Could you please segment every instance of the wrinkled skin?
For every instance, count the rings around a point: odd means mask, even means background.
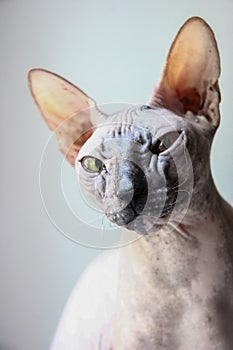
[[[192,115],[189,122],[183,118],[165,109],[149,109],[145,111],[140,107],[127,109],[122,118],[122,112],[107,118],[106,123],[101,124],[82,148],[76,160],[76,168],[78,175],[78,180],[87,193],[103,210],[109,219],[119,225],[128,229],[132,229],[139,233],[146,233],[152,225],[148,223],[154,218],[153,224],[163,224],[168,221],[166,217],[172,212],[174,217],[179,221],[179,213],[184,214],[191,199],[190,192],[198,193],[197,199],[193,200],[193,205],[199,207],[205,205],[208,190],[205,183],[212,183],[209,166],[209,152],[214,130],[207,128],[203,122]],[[100,159],[106,166],[100,174],[86,172],[79,163],[87,155]],[[175,140],[169,148],[158,154],[156,146],[159,140],[163,139],[164,135],[172,135]],[[192,164],[197,164],[194,169]],[[195,192],[193,188],[195,180]]]
[[[231,207],[222,200],[215,188],[209,167],[209,153],[214,130],[207,127],[202,119],[189,115],[190,121],[165,110],[156,110],[141,111],[139,107],[135,110],[129,110],[127,123],[130,127],[130,133],[121,120],[121,115],[112,116],[117,128],[113,131],[113,121],[108,125],[100,127],[101,139],[97,129],[81,151],[77,159],[77,167],[79,171],[79,180],[90,195],[94,193],[94,198],[109,215],[109,196],[114,203],[113,210],[122,212],[126,217],[121,225],[130,229],[136,220],[135,229],[144,234],[142,238],[118,251],[105,254],[87,271],[71,298],[63,317],[53,349],[157,349],[178,349],[185,350],[189,349],[230,350],[233,343],[233,306],[232,291],[233,286],[232,245],[233,212]],[[171,206],[171,213],[155,219],[157,212],[150,214],[150,205],[146,205],[136,218],[128,223],[127,215],[130,215],[127,209],[122,209],[119,203],[121,186],[118,176],[122,171],[113,171],[113,160],[117,159],[117,166],[125,168],[125,159],[133,158],[134,163],[138,164],[144,173],[148,183],[152,177],[160,176],[158,169],[162,168],[165,179],[179,176],[178,189],[190,194],[187,208],[187,198],[182,196],[180,202]],[[149,148],[151,142],[146,137],[148,124],[153,135],[166,129],[166,133],[171,130],[184,131],[171,148],[158,156],[153,154]],[[104,174],[87,174],[78,160],[87,154],[101,158],[108,166]],[[147,186],[155,199],[161,186],[160,179]],[[135,182],[133,176],[129,176],[130,167],[128,169],[122,192]],[[59,342],[64,338],[70,340],[70,345],[63,348]],[[185,156],[191,156],[187,165],[194,164],[191,170],[185,166]],[[141,180],[136,186],[141,186],[141,193],[147,192]],[[163,168],[164,159],[172,166]],[[66,323],[73,323],[72,333]],[[145,136],[145,142],[137,142]],[[175,158],[176,169],[171,160]],[[108,175],[112,174],[109,180],[104,180]],[[135,169],[132,165],[132,172],[136,176]],[[117,218],[113,216],[112,220],[117,222]],[[164,180],[164,187],[169,182]],[[162,213],[160,206],[158,214]]]
[[[110,220],[123,228],[123,235],[127,236],[134,230],[140,239],[119,249],[103,254],[88,268],[75,288],[67,304],[50,350],[142,350],[233,350],[233,208],[219,196],[212,178],[210,167],[210,150],[212,141],[220,121],[219,109],[220,97],[218,82],[220,71],[220,59],[214,35],[207,23],[200,18],[195,17],[188,20],[179,31],[170,49],[160,83],[155,89],[147,106],[135,106],[109,116],[100,112],[94,101],[81,90],[55,74],[41,69],[32,70],[29,74],[29,83],[32,94],[49,128],[55,131],[59,147],[77,173],[78,179],[88,198],[96,203]],[[101,165],[96,172],[84,162],[89,157],[95,157]]]

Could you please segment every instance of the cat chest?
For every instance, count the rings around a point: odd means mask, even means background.
[[[227,298],[228,290],[221,300],[214,300],[210,298],[208,301],[194,299],[190,297],[185,298],[161,296],[152,300],[137,302],[137,306],[131,305],[121,302],[122,307],[118,307],[117,312],[113,320],[112,344],[112,348],[126,350],[134,349],[161,350],[165,349],[170,350],[193,350],[197,349],[202,350],[228,350],[230,344],[233,344],[233,339],[232,335],[233,329],[233,321],[232,302]]]
[[[233,302],[232,293],[233,287],[232,274],[232,266],[223,259],[209,252],[208,262],[205,258],[205,251],[192,266],[183,266],[183,279],[179,267],[177,271],[172,270],[172,273],[179,272],[175,279],[169,279],[169,269],[165,278],[164,269],[158,269],[154,272],[153,281],[145,273],[142,279],[134,274],[132,270],[127,275],[127,267],[119,277],[117,296],[115,302],[115,314],[113,320],[113,349],[121,349],[126,350],[130,349],[181,350],[224,350],[230,349],[229,344],[233,345]],[[174,280],[180,282],[174,285]]]

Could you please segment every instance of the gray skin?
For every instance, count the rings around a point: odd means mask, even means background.
[[[107,116],[100,112],[92,99],[81,90],[57,75],[41,69],[35,69],[29,72],[29,85],[33,96],[49,128],[55,131],[59,147],[69,161],[76,169],[80,183],[89,198],[97,203],[110,220],[123,228],[123,235],[127,237],[133,231],[138,234],[139,239],[130,244],[102,255],[88,268],[75,288],[66,306],[50,350],[196,350],[233,350],[233,208],[219,196],[212,179],[210,168],[210,150],[212,141],[220,120],[219,111],[220,94],[218,84],[220,72],[220,60],[216,41],[212,30],[202,18],[192,17],[182,26],[171,46],[160,82],[153,93],[148,107],[136,106],[113,115]],[[85,170],[85,157],[95,157],[104,164],[97,173]]]
[[[76,161],[76,166],[81,184],[89,195],[100,205],[110,220],[125,228],[124,235],[129,230],[135,230],[141,235],[141,239],[120,249],[102,255],[86,272],[72,294],[62,317],[52,348],[53,350],[96,349],[116,349],[129,350],[133,349],[174,350],[231,350],[233,345],[233,236],[233,209],[219,196],[212,179],[209,161],[211,143],[216,129],[210,126],[202,116],[196,116],[189,112],[183,117],[161,108],[147,109],[136,107],[108,118],[106,123],[99,126],[80,151]],[[80,160],[87,155],[96,157],[104,162],[105,166],[101,173],[88,173],[82,166]],[[160,153],[153,146],[156,140],[176,130],[177,137],[168,149]]]

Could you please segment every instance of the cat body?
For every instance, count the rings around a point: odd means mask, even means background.
[[[232,254],[226,254],[227,241],[221,237],[223,228],[216,229],[216,223],[220,218],[216,218],[212,221],[198,222],[194,225],[190,225],[189,234],[195,233],[198,225],[198,233],[205,235],[210,232],[215,235],[215,242],[201,244],[196,242],[184,239],[179,233],[172,233],[162,229],[157,234],[151,233],[146,240],[138,240],[134,244],[103,254],[90,266],[73,292],[67,305],[58,328],[52,349],[173,349],[224,349],[230,349],[233,343],[232,334]]]
[[[232,289],[233,285],[232,262],[232,236],[233,218],[232,209],[217,193],[210,173],[202,167],[196,167],[191,174],[183,170],[182,165],[180,173],[185,177],[179,179],[186,194],[185,179],[190,186],[190,175],[194,177],[195,188],[187,211],[182,212],[183,199],[180,206],[173,208],[178,214],[167,224],[167,216],[157,219],[155,223],[150,215],[141,215],[135,224],[140,233],[146,224],[152,227],[147,234],[135,242],[115,251],[103,254],[89,269],[74,292],[64,314],[53,349],[59,349],[63,341],[66,345],[66,338],[71,342],[67,349],[146,349],[204,349],[230,349],[233,342],[232,330],[233,318],[233,308]],[[98,132],[89,139],[80,151],[79,158],[87,154],[106,160],[123,159],[133,159],[146,174],[146,178],[150,178],[150,166],[154,169],[153,153],[143,144],[139,146],[140,155],[139,159],[131,154],[132,148],[127,146],[139,138],[142,140],[145,135],[139,136],[139,130],[144,130],[146,135],[149,129],[154,136],[159,129],[164,134],[163,128],[167,129],[170,120],[175,130],[183,130],[185,122],[185,132],[191,145],[189,149],[192,165],[202,156],[202,149],[207,146],[204,141],[209,140],[209,131],[205,126],[191,118],[188,127],[187,122],[168,111],[149,111],[145,122],[141,122],[143,112],[139,110],[128,110],[129,115],[122,124],[119,116],[113,116],[102,132],[101,144],[106,144],[106,146],[93,148],[92,144],[98,145],[100,139]],[[78,162],[77,166],[81,183],[86,184],[82,177],[88,177]],[[111,146],[105,159],[100,150],[107,147],[110,136]],[[170,148],[169,154],[159,155],[168,162],[170,155],[174,161],[175,155]],[[87,181],[87,192],[96,193],[96,187],[92,188],[90,181]],[[151,185],[150,192],[156,197],[156,188]],[[199,140],[193,131],[198,127],[198,135],[202,135]],[[119,203],[112,206],[119,212]],[[113,189],[111,189],[111,201],[114,202]],[[111,170],[111,163],[107,171],[115,173],[115,169]],[[156,124],[150,119],[149,114],[156,120]],[[208,170],[208,154],[205,163]],[[181,214],[185,216],[179,224]],[[74,328],[70,326],[72,316]],[[179,150],[176,144],[174,152]],[[153,131],[152,124],[157,125]],[[127,133],[130,126],[130,137]],[[108,187],[114,188],[109,182]],[[112,128],[115,122],[116,129]],[[207,135],[203,138],[206,130]],[[123,234],[128,235],[126,230]],[[162,165],[164,160],[160,159]],[[75,329],[74,333],[69,331]]]
[[[75,168],[79,180],[86,195],[102,209],[109,220],[122,227],[125,237],[135,230],[139,239],[121,248],[104,253],[88,268],[75,288],[66,306],[51,348],[53,350],[76,350],[80,349],[127,350],[135,349],[172,350],[231,350],[233,344],[233,208],[221,198],[217,191],[211,175],[209,158],[212,140],[220,121],[219,110],[220,96],[218,82],[220,71],[219,55],[214,35],[210,28],[202,19],[195,17],[187,21],[178,33],[169,52],[162,78],[147,105],[132,106],[109,116],[99,111],[93,100],[80,90],[58,76],[43,70],[31,70],[29,78],[31,91],[49,127],[55,131],[60,149]]]

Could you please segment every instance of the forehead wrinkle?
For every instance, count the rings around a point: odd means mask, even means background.
[[[111,139],[115,139],[120,141],[121,139],[124,140],[133,141],[142,145],[147,144],[149,140],[150,141],[154,139],[156,135],[156,131],[153,133],[149,127],[146,127],[138,126],[134,124],[118,123],[118,124],[110,128],[109,129],[106,134],[102,137],[102,141],[101,143]]]

